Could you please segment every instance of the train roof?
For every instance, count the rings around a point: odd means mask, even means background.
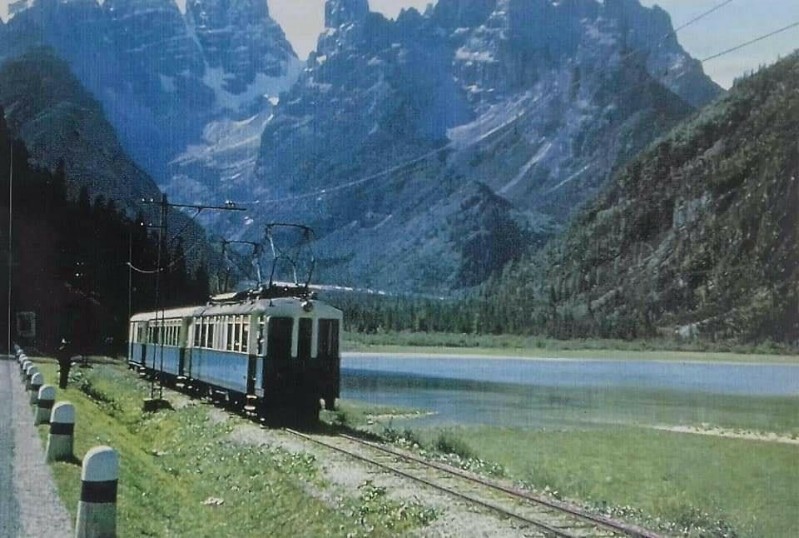
[[[282,297],[270,299],[255,299],[235,302],[211,304],[199,306],[140,313],[131,317],[131,322],[144,321],[155,319],[168,319],[220,315],[242,315],[268,311],[275,308],[288,307],[299,307],[305,304],[312,304],[312,308],[325,315],[338,317],[342,312],[331,305],[318,300],[293,297]]]
[[[201,314],[203,310],[207,308],[206,306],[195,306],[191,307],[187,307],[174,309],[170,309],[134,314],[129,321],[147,321],[156,317],[168,319],[188,317],[192,317]]]

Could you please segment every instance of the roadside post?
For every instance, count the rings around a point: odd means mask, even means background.
[[[48,462],[59,461],[68,461],[73,459],[75,412],[74,406],[68,402],[59,402],[53,407],[50,418],[50,429],[48,437],[46,453],[46,459]]]
[[[39,390],[36,405],[35,425],[45,424],[49,423],[52,410],[55,403],[56,389],[50,385],[43,385]]]
[[[116,508],[119,464],[117,452],[113,448],[106,446],[99,446],[90,449],[83,460],[81,476],[81,492],[76,521],[76,538],[100,538],[116,536]]]
[[[37,403],[39,390],[44,384],[44,378],[42,374],[37,371],[31,377],[29,389],[30,393],[29,403],[34,405]]]

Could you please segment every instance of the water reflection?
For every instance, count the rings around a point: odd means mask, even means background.
[[[798,429],[795,409],[799,400],[799,368],[792,366],[634,362],[495,360],[445,358],[360,356],[346,356],[343,363],[342,394],[344,398],[431,411],[434,415],[412,420],[416,426],[466,424],[486,424],[534,428],[581,428],[619,424],[699,424],[705,422],[730,426],[785,431]]]

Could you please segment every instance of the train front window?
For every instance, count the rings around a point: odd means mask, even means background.
[[[293,320],[292,318],[277,317],[269,318],[267,344],[267,352],[270,359],[279,360],[287,360],[291,358],[292,344]]]
[[[336,358],[339,353],[339,321],[334,319],[319,319],[318,349],[318,357],[322,359]]]

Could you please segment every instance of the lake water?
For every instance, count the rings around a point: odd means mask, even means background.
[[[637,361],[490,359],[459,357],[428,357],[375,354],[344,354],[342,362],[342,397],[382,405],[420,409],[433,414],[412,422],[417,425],[486,424],[540,428],[588,427],[611,424],[695,424],[704,423],[780,431],[799,429],[799,406],[799,366]]]

